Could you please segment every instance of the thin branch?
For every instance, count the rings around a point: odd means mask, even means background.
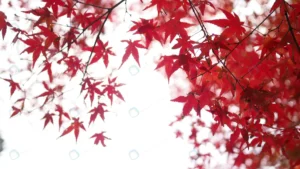
[[[262,58],[259,60],[259,62],[249,69],[247,73],[246,73],[240,77],[242,79],[257,67],[272,53],[276,48],[272,48],[272,50]],[[283,40],[284,38],[288,33],[289,32],[288,30],[282,38]]]
[[[109,16],[112,12],[114,8],[115,8],[125,1],[126,3],[126,0],[122,0],[116,4],[112,7],[107,10],[108,11],[103,14],[105,15],[106,13],[106,16],[102,24],[101,25],[101,26],[94,42],[94,45],[93,46],[87,62],[86,64],[87,64],[85,68],[85,69],[82,80],[84,80],[84,78],[87,72],[87,68],[88,69],[92,54],[94,51],[94,49],[96,45],[98,38],[100,41],[100,35],[103,29],[105,24],[108,19]]]
[[[107,20],[109,15],[111,14],[109,12],[106,16],[106,17],[102,25],[101,24],[101,28],[100,28],[96,37],[91,51],[87,62],[86,65],[85,70],[83,74],[83,79],[82,77],[83,81],[85,76],[87,72],[87,71],[92,55],[94,51],[94,49],[96,45],[98,40],[100,40],[100,35],[103,29],[104,25]]]
[[[272,11],[267,17],[266,15],[266,19],[265,17],[262,22],[261,22],[248,34],[238,43],[233,47],[234,48],[230,50],[229,53],[228,52],[225,56],[225,63],[227,58],[239,45],[251,35],[265,22],[267,18],[269,18],[274,11]],[[198,78],[196,77],[202,76],[206,73],[208,72],[203,72],[205,73],[202,73],[192,78],[193,79]],[[214,67],[218,64],[213,65],[212,68],[211,66],[209,70],[213,69],[213,67]]]
[[[285,10],[285,15],[289,28],[289,32],[291,33],[293,40],[294,41],[299,53],[300,53],[300,47],[297,41],[295,34],[294,34],[292,26],[289,18],[287,13],[288,11],[287,7],[286,6],[286,2],[284,2]],[[296,64],[294,56],[292,54],[291,58],[294,64]]]
[[[83,30],[83,29],[76,27],[68,25],[66,25],[56,22],[52,23],[52,24],[61,26],[66,27],[73,28],[79,30]],[[25,17],[17,16],[19,15],[15,14],[14,13],[15,17],[30,21],[34,22],[38,21],[36,20]]]
[[[101,9],[110,10],[110,8],[104,7],[103,7],[96,5],[88,3],[82,2],[78,0],[73,0],[76,2],[81,4],[95,7]]]
[[[210,41],[210,40],[208,32],[202,21],[200,13],[196,10],[192,2],[190,1],[192,0],[189,0],[189,2],[191,6],[193,12],[197,19],[197,20],[201,27],[205,35],[207,40],[208,40],[209,43]],[[217,57],[219,61],[223,66],[230,74],[232,76],[242,89],[244,89],[243,85],[241,84],[237,78],[225,64],[222,60],[218,58],[218,55],[214,52],[216,51],[212,50],[215,56]],[[234,47],[233,51],[235,49]]]

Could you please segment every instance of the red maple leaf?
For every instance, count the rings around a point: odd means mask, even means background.
[[[186,22],[181,22],[180,19],[181,18],[185,15],[185,12],[181,11],[183,12],[177,12],[173,14],[169,17],[171,17],[166,23],[161,26],[160,26],[159,30],[162,30],[164,33],[164,41],[166,44],[166,40],[170,37],[170,42],[172,42],[175,37],[178,36],[181,38],[185,39],[188,37],[188,33],[186,29],[194,25]]]
[[[174,10],[174,11],[180,7],[181,6],[181,2],[180,1],[176,1],[162,0],[151,0],[150,5],[146,6],[143,10],[145,10],[154,6],[156,6],[157,14],[160,15],[162,10],[166,10],[166,9],[170,10]]]
[[[56,105],[56,109],[55,110],[59,112],[59,116],[58,114],[59,118],[58,120],[59,126],[59,130],[61,128],[63,121],[63,117],[64,117],[70,120],[70,117],[68,113],[64,111],[62,107],[60,105]]]
[[[272,12],[278,8],[279,7],[283,7],[283,10],[285,5],[284,3],[287,3],[283,0],[275,0],[275,1],[271,8],[270,7],[270,12]]]
[[[34,67],[35,63],[39,57],[42,52],[45,57],[46,55],[44,46],[42,46],[42,39],[38,37],[35,36],[31,39],[27,39],[25,40],[19,39],[23,42],[29,46],[30,47],[28,47],[21,52],[21,54],[25,52],[26,51],[28,53],[33,53],[32,56],[32,68]]]
[[[193,108],[197,113],[199,116],[200,112],[199,100],[195,98],[194,94],[190,93],[190,94],[187,95],[189,96],[180,96],[176,98],[171,100],[172,101],[184,103],[182,115],[185,116],[190,115],[190,112]]]
[[[207,20],[203,22],[208,22],[223,28],[225,28],[221,35],[223,35],[226,37],[231,37],[234,35],[235,35],[240,39],[242,36],[246,31],[242,24],[245,22],[241,22],[237,14],[232,15],[231,13],[225,10],[221,9],[220,9],[224,14],[227,18],[228,19],[224,19],[208,20]]]
[[[106,139],[111,140],[111,139],[105,136],[104,135],[105,132],[100,132],[102,133],[97,133],[92,136],[91,137],[91,138],[95,138],[94,144],[97,145],[99,144],[100,141],[102,145],[104,147],[106,147],[106,146],[104,142]]]
[[[56,114],[52,113],[48,113],[50,112],[46,113],[42,119],[45,119],[44,126],[44,130],[45,128],[50,121],[53,125],[53,116]]]
[[[63,0],[43,0],[41,1],[46,2],[45,7],[51,7],[54,15],[56,18],[58,15],[58,11],[59,7],[65,7],[66,5]]]
[[[204,13],[206,6],[209,6],[213,8],[214,9],[216,8],[214,6],[210,1],[206,0],[200,0],[197,2],[196,0],[196,3],[194,5],[199,7],[201,14],[204,15]]]
[[[21,113],[21,109],[17,108],[13,106],[12,108],[13,110],[12,116],[11,114],[10,118],[11,118],[16,115]]]
[[[81,70],[83,72],[84,65],[82,64],[81,59],[78,58],[78,57],[71,55],[73,56],[67,56],[67,53],[65,57],[64,57],[58,61],[56,62],[59,64],[61,64],[62,60],[67,66],[67,68],[64,72],[64,74],[65,74],[71,77],[72,78],[77,74],[78,70]]]
[[[58,88],[51,89],[46,82],[43,81],[42,83],[44,87],[47,91],[42,93],[42,94],[39,95],[34,98],[45,97],[46,97],[46,98],[42,106],[44,106],[49,100],[51,98],[53,99],[55,94],[55,90]]]
[[[179,137],[183,139],[183,136],[181,131],[180,130],[176,130],[175,135],[176,133],[176,138],[180,138]]]
[[[45,44],[44,44],[45,46],[44,47],[46,51],[51,45],[52,43],[56,49],[59,50],[60,44],[60,37],[53,32],[52,28],[50,28],[50,29],[43,26],[38,26],[41,31],[41,32],[34,34],[36,35],[40,34],[46,37]]]
[[[122,63],[119,68],[119,70],[124,63],[129,57],[131,55],[133,56],[135,60],[138,64],[140,67],[139,59],[139,55],[137,47],[138,48],[146,48],[141,44],[138,42],[141,40],[136,40],[132,42],[131,40],[122,40],[122,42],[124,42],[128,43],[128,47],[127,45],[125,53],[123,56]]]
[[[90,117],[89,125],[96,120],[97,116],[99,115],[104,122],[105,118],[104,113],[108,111],[106,109],[105,111],[103,107],[107,105],[103,103],[98,103],[97,107],[96,107],[89,111],[91,112],[88,113],[92,113]]]
[[[97,42],[97,46],[93,47],[86,47],[85,50],[89,51],[93,51],[95,54],[92,59],[91,58],[90,64],[96,63],[99,59],[103,58],[104,65],[107,67],[109,62],[108,57],[109,59],[109,55],[111,56],[115,56],[115,54],[111,49],[111,47],[106,47],[108,46],[108,42],[107,41],[104,45],[102,41],[98,39]],[[94,47],[94,50],[93,49]]]
[[[25,103],[25,98],[20,98],[22,99],[18,99],[15,103],[21,102],[21,107],[19,108],[14,107],[16,106],[12,106],[13,112],[11,116],[9,117],[12,118],[14,116],[18,115],[16,114],[21,114],[22,109],[23,110]]]
[[[2,31],[2,38],[4,39],[6,32],[8,23],[10,25],[7,21],[6,23],[6,18],[7,18],[5,14],[1,11],[0,12],[0,31]]]
[[[69,51],[70,48],[72,43],[73,43],[77,44],[77,40],[76,35],[80,33],[73,27],[71,28],[70,29],[70,30],[63,35],[63,40],[62,45],[63,47],[66,43]]]
[[[12,79],[7,79],[1,78],[4,80],[10,83],[11,90],[10,91],[10,95],[12,96],[16,89],[22,90],[21,89],[21,88],[19,84],[19,83],[14,82]]]
[[[101,86],[105,88],[103,90],[103,94],[106,93],[107,93],[108,98],[110,99],[112,105],[113,99],[113,95],[117,96],[120,99],[124,101],[125,101],[121,93],[115,88],[123,86],[125,84],[119,83],[120,84],[115,83],[117,77],[116,77],[112,79],[109,78],[108,81],[109,84],[107,85],[103,85]]]
[[[152,19],[149,20],[141,18],[140,20],[142,21],[138,22],[133,21],[133,22],[135,25],[131,27],[129,31],[135,31],[134,34],[140,34],[145,36],[146,42],[146,48],[148,48],[153,39],[153,38],[161,42],[161,38],[162,40],[160,33],[157,32],[156,28],[158,27],[156,22]]]
[[[22,11],[25,13],[30,13],[36,16],[39,16],[39,19],[34,23],[33,27],[40,25],[42,23],[46,22],[47,26],[47,28],[52,28],[53,24],[53,21],[56,21],[56,19],[51,13],[48,9],[47,7],[42,7],[44,8],[39,8],[27,11]]]
[[[41,72],[46,71],[47,71],[47,72],[50,82],[53,82],[53,78],[52,71],[51,67],[52,63],[49,63],[47,59],[44,63],[44,67]]]
[[[97,94],[101,96],[101,94],[102,96],[104,92],[101,92],[99,88],[96,87],[102,83],[102,81],[100,81],[92,83],[91,80],[94,80],[90,78],[86,78],[83,83],[81,89],[81,93],[83,90],[87,90],[87,92],[84,98],[86,99],[86,98],[89,94],[90,98],[91,104],[92,105],[94,98],[95,94]]]
[[[79,135],[80,128],[84,130],[86,130],[83,124],[83,122],[79,122],[79,118],[72,118],[73,122],[72,123],[69,127],[65,129],[59,138],[67,134],[68,134],[74,130],[74,133],[76,141],[76,143]]]

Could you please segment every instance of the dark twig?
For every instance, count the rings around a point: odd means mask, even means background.
[[[290,20],[288,16],[288,10],[286,6],[286,2],[284,2],[285,11],[285,15],[289,28],[289,32],[291,33],[293,40],[294,41],[299,53],[300,53],[300,47],[298,43],[294,33],[293,30]],[[294,64],[296,64],[294,56],[292,54],[291,58]]]
[[[226,60],[231,53],[245,40],[251,35],[265,22],[267,18],[269,18],[274,11],[272,11],[267,17],[266,15],[266,19],[265,17],[262,22],[261,22],[248,34],[232,48],[229,52],[229,53],[226,54],[224,58],[225,58],[225,63],[226,61]],[[208,72],[204,72],[204,73],[198,75],[192,78],[193,79],[198,78],[196,77],[202,76],[206,73]],[[217,64],[216,64],[212,66],[211,66],[209,70],[213,69]],[[199,20],[198,21],[199,23]]]
[[[91,6],[101,9],[109,10],[110,8],[100,6],[88,3],[82,2],[78,0],[73,0],[76,2],[84,5]]]
[[[112,7],[107,10],[107,12],[106,12],[102,15],[106,15],[105,19],[104,19],[103,23],[102,23],[98,33],[94,42],[94,45],[93,46],[87,62],[86,64],[87,64],[85,68],[85,71],[84,71],[82,80],[84,80],[85,74],[86,76],[87,71],[92,55],[92,54],[94,51],[95,45],[96,47],[97,40],[100,40],[100,35],[103,29],[105,24],[108,19],[109,16],[113,10],[115,8],[125,1],[126,3],[126,0],[122,0],[116,4]]]
[[[189,0],[189,2],[191,6],[192,10],[194,14],[197,19],[198,22],[202,29],[204,34],[205,34],[207,40],[210,42],[210,40],[208,32],[202,21],[200,13],[196,10],[192,2],[190,1],[192,0]],[[222,60],[218,58],[218,55],[214,52],[216,51],[212,50],[214,54],[218,59],[219,61],[223,66],[230,74],[232,76],[242,89],[244,89],[243,85],[241,84],[237,78],[225,64]]]
[[[258,63],[257,63],[252,67],[243,75],[240,77],[242,79],[251,72],[263,62],[276,48],[272,48],[272,50],[262,58],[260,59]],[[282,37],[283,40],[284,38],[288,33],[290,31],[285,32],[287,33]]]

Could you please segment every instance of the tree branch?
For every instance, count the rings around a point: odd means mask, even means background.
[[[197,19],[198,22],[202,29],[205,36],[209,43],[211,41],[209,37],[208,31],[207,30],[205,26],[204,25],[203,21],[202,21],[200,13],[196,10],[192,2],[190,1],[192,0],[189,0],[189,2],[194,14]],[[225,62],[222,62],[222,61],[215,52],[213,49],[212,51],[217,58],[220,64],[221,63],[225,69],[229,72],[231,76],[235,79],[236,83],[238,83],[241,88],[244,89],[243,85],[241,84],[237,78],[225,64]]]
[[[101,25],[101,26],[94,42],[94,45],[93,46],[87,62],[86,64],[85,71],[84,71],[82,80],[84,80],[85,74],[86,76],[87,71],[91,58],[92,54],[94,51],[94,49],[96,45],[98,38],[100,41],[100,35],[103,29],[105,24],[108,19],[109,16],[113,10],[115,8],[125,1],[126,3],[126,0],[122,0],[116,4],[112,7],[108,9],[109,10],[102,15],[105,15],[106,13],[106,16],[102,24]]]
[[[109,10],[111,8],[103,7],[96,5],[88,3],[82,2],[78,0],[74,0],[75,2],[85,5],[96,7],[96,8]]]
[[[286,2],[284,2],[285,11],[285,15],[289,28],[289,32],[291,33],[293,40],[294,41],[299,53],[300,53],[300,47],[297,41],[295,34],[294,34],[292,26],[289,18],[287,13],[288,11],[288,10],[286,6]],[[296,62],[294,57],[292,54],[291,58],[294,64],[296,64]]]

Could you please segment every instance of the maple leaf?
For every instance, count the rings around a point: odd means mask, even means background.
[[[48,70],[47,71],[47,72],[50,82],[53,82],[53,78],[52,71],[51,67],[52,63],[49,63],[47,59],[44,63],[45,66],[44,67],[41,72]]]
[[[206,20],[203,22],[207,22],[216,25],[220,27],[224,28],[226,29],[222,32],[221,36],[230,37],[231,37],[235,34],[240,39],[242,36],[246,31],[244,27],[242,26],[244,22],[241,22],[238,16],[234,12],[234,15],[233,15],[229,12],[223,9],[220,9],[224,14],[227,18],[227,19]]]
[[[240,100],[245,102],[248,103],[250,107],[261,108],[266,109],[271,102],[274,97],[276,96],[275,93],[274,93],[267,91],[263,90],[259,90],[249,87],[248,87],[244,89],[241,94]]]
[[[105,118],[104,113],[108,111],[106,109],[105,111],[103,107],[107,105],[103,103],[98,103],[97,107],[96,107],[89,111],[91,112],[88,113],[92,113],[90,117],[89,125],[96,120],[98,114],[104,122]]]
[[[42,119],[45,119],[44,126],[44,130],[45,128],[50,121],[53,125],[53,116],[56,114],[52,113],[49,113],[49,112],[45,114]]]
[[[186,22],[181,22],[180,20],[185,13],[185,12],[181,11],[183,12],[177,12],[171,16],[170,20],[169,20],[158,29],[162,30],[164,33],[164,42],[166,43],[167,38],[171,37],[170,38],[170,42],[172,42],[175,37],[178,36],[183,39],[187,39],[188,38],[188,34],[186,29],[194,25]]]
[[[11,114],[10,118],[11,118],[16,115],[21,113],[21,109],[17,108],[13,106],[12,108],[13,110],[12,116]]]
[[[63,122],[62,118],[64,117],[70,120],[70,117],[68,113],[64,111],[62,107],[60,105],[56,105],[56,109],[55,110],[59,112],[59,116],[58,114],[59,118],[59,122],[58,120],[59,126],[59,130],[61,127]]]
[[[81,63],[81,59],[77,59],[79,58],[75,56],[67,56],[63,58],[56,62],[59,64],[61,64],[62,60],[67,66],[67,68],[64,72],[64,74],[66,74],[70,76],[72,79],[76,74],[78,70],[81,70],[83,73],[83,64]]]
[[[151,0],[150,5],[146,6],[143,10],[145,10],[154,6],[156,6],[157,10],[157,15],[159,16],[161,11],[164,10],[174,10],[174,11],[180,7],[181,3],[180,1],[176,1],[162,0]]]
[[[87,90],[87,92],[84,98],[86,99],[86,98],[89,94],[90,98],[91,104],[92,105],[94,98],[95,94],[97,94],[101,96],[101,94],[102,96],[104,92],[101,92],[100,89],[99,89],[96,87],[102,83],[102,81],[100,81],[92,83],[91,80],[94,80],[90,78],[86,78],[83,83],[81,89],[81,93],[83,90]]]
[[[169,56],[161,56],[160,58],[160,62],[158,63],[156,68],[154,69],[156,70],[162,67],[166,68],[165,69],[165,70],[168,80],[169,83],[169,80],[172,74],[175,72],[174,68],[173,64],[174,66],[174,62],[177,58],[177,56],[175,55],[171,55]]]
[[[68,32],[63,35],[64,38],[63,39],[62,45],[63,47],[66,43],[69,51],[70,48],[72,43],[73,43],[77,44],[77,40],[76,35],[80,33],[73,27],[68,31]]]
[[[102,133],[97,133],[92,136],[91,137],[91,138],[95,138],[94,144],[97,145],[99,144],[100,141],[102,145],[104,147],[106,147],[106,146],[104,142],[106,139],[111,140],[111,139],[105,136],[104,135],[105,132],[100,132]]]
[[[116,77],[112,79],[109,78],[108,81],[109,84],[107,85],[102,85],[103,88],[104,86],[103,93],[107,93],[109,100],[110,98],[111,104],[112,106],[113,99],[113,95],[117,96],[120,99],[124,101],[125,101],[121,93],[117,90],[116,91],[116,87],[120,87],[124,85],[125,84],[119,83],[120,84],[115,83],[117,77]]]
[[[33,60],[32,68],[34,67],[35,63],[39,57],[41,53],[43,53],[45,57],[46,55],[44,46],[40,45],[42,44],[42,42],[41,38],[39,38],[35,36],[31,39],[27,39],[25,40],[19,39],[23,42],[29,46],[30,47],[28,47],[21,52],[20,54],[24,53],[26,51],[28,53],[33,53],[32,56],[32,62]]]
[[[138,42],[141,40],[136,40],[132,42],[131,40],[122,40],[122,42],[124,42],[128,43],[128,47],[127,45],[125,53],[123,56],[122,63],[119,68],[120,69],[121,67],[131,54],[133,55],[131,56],[133,56],[135,60],[138,64],[140,67],[139,59],[139,55],[137,47],[138,48],[146,48],[141,44]]]
[[[182,132],[180,130],[176,130],[175,135],[176,133],[176,138],[180,138],[179,137],[183,139]]]
[[[148,48],[153,39],[154,38],[160,42],[161,42],[161,37],[160,35],[155,29],[158,27],[156,21],[155,23],[153,19],[148,20],[146,19],[140,18],[141,21],[139,22],[132,21],[135,25],[130,28],[129,31],[135,31],[134,34],[140,34],[145,36],[146,40],[146,48]]]
[[[2,31],[2,38],[4,39],[6,33],[7,27],[7,25],[10,24],[6,22],[6,18],[7,18],[5,14],[1,11],[0,12],[0,31]]]
[[[54,98],[54,93],[55,95],[54,89],[49,88],[49,87],[46,82],[43,81],[42,83],[44,87],[47,91],[35,97],[36,98],[42,97],[46,97],[46,98],[43,104],[44,105],[47,103],[50,98],[50,97]]]
[[[22,109],[23,110],[25,103],[25,98],[22,98],[18,99],[15,103],[21,102],[21,106],[22,107],[18,108],[14,106],[12,106],[13,112],[11,116],[9,117],[11,118],[17,115],[17,114],[21,114]]]
[[[42,23],[46,22],[47,26],[47,28],[52,28],[53,24],[53,21],[56,21],[56,19],[51,13],[48,9],[47,7],[42,7],[44,8],[39,8],[27,11],[22,11],[25,13],[30,13],[36,16],[39,16],[39,19],[34,23],[33,27],[40,25]]]
[[[183,111],[182,114],[184,116],[190,115],[190,111],[193,109],[198,113],[196,114],[200,114],[200,111],[199,100],[195,98],[194,94],[190,93],[190,94],[187,95],[189,96],[180,96],[176,98],[171,100],[171,101],[185,103],[183,107]]]
[[[94,50],[93,49],[93,47],[88,47],[84,48],[84,50],[91,51],[93,50],[93,51],[95,54],[92,59],[91,58],[90,64],[96,63],[99,59],[103,58],[104,65],[107,67],[109,62],[108,57],[109,59],[109,55],[111,56],[115,56],[115,54],[111,49],[111,47],[106,47],[108,46],[108,42],[107,41],[104,45],[102,41],[98,39],[97,42],[97,46],[94,47]]]
[[[220,123],[215,123],[210,126],[210,127],[212,135],[216,135],[215,134],[217,131],[219,127]]]
[[[10,83],[11,88],[10,93],[11,97],[17,88],[18,89],[21,90],[21,88],[19,84],[19,83],[14,82],[12,79],[7,79],[1,78],[4,80]]]
[[[76,14],[76,8],[74,8],[75,4],[74,5],[73,0],[67,0],[65,5],[64,6],[64,7],[60,14],[58,14],[58,18],[59,17],[66,15],[67,15],[67,18],[70,18],[71,16],[71,14]]]
[[[188,37],[182,38],[183,37],[175,39],[177,40],[177,42],[172,48],[172,49],[176,49],[180,48],[179,54],[184,54],[188,52],[186,51],[189,51],[193,53],[195,55],[193,44],[197,43],[196,42],[188,39],[191,39]]]
[[[199,7],[201,14],[204,15],[204,13],[206,6],[210,6],[211,8],[215,9],[214,5],[209,1],[205,0],[198,0],[200,1],[196,1],[194,4],[194,5]]]
[[[56,49],[59,50],[60,37],[56,35],[53,31],[54,30],[50,30],[50,29],[43,26],[38,26],[41,31],[41,32],[35,34],[35,35],[40,34],[46,37],[44,49],[45,48],[46,51],[52,43]]]
[[[203,57],[208,58],[210,58],[206,56],[209,56],[211,51],[219,57],[219,53],[218,50],[221,49],[230,50],[230,49],[226,43],[225,40],[225,38],[219,35],[212,35],[208,38],[210,39],[205,39],[204,41],[197,44],[193,46],[193,48],[201,50],[201,54],[198,56],[201,58]],[[211,63],[208,63],[208,65],[211,65]],[[207,59],[206,61],[208,61]]]
[[[284,6],[284,3],[287,3],[283,0],[275,0],[275,1],[271,8],[270,7],[270,12],[272,12],[278,8],[279,7]]]
[[[79,118],[72,118],[73,121],[71,125],[65,129],[59,138],[67,134],[68,134],[74,130],[74,133],[76,141],[77,142],[80,130],[81,129],[86,130],[83,124],[83,122],[79,122]]]
[[[172,74],[181,68],[187,73],[188,77],[193,77],[194,71],[199,70],[203,70],[209,72],[209,71],[202,63],[202,62],[197,61],[196,58],[192,58],[190,53],[186,53],[188,54],[184,54],[165,56],[160,57],[162,58],[160,62],[157,65],[156,70],[164,66],[165,67],[165,71],[169,80]]]
[[[51,7],[54,15],[56,17],[58,17],[58,9],[59,7],[57,6],[64,7],[67,5],[61,0],[43,0],[41,1],[46,2],[45,7]]]

